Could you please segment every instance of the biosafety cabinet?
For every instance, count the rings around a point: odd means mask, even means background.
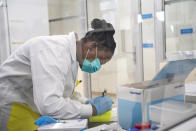
[[[156,55],[156,70],[158,71],[160,68],[160,63],[164,61],[171,61],[178,60],[195,58],[196,56],[196,32],[195,34],[196,26],[196,16],[195,11],[196,1],[194,0],[154,0],[154,11],[155,19],[154,17],[155,31]]]
[[[143,122],[148,122],[152,124],[154,124],[151,122],[155,116],[156,119],[159,119],[154,122],[161,122],[158,117],[162,115],[161,108],[160,110],[160,112],[155,115],[154,115],[156,111],[151,111],[152,106],[155,106],[158,104],[161,104],[165,102],[171,101],[171,100],[175,102],[180,102],[184,103],[184,96],[185,90],[184,86],[183,81],[173,81],[172,83],[168,84],[168,80],[164,80],[162,81],[156,82],[151,85],[147,85],[146,83],[141,83],[126,85],[122,86],[118,88],[118,113],[119,117],[118,118],[120,126],[125,129],[134,128],[134,124],[139,124]],[[158,106],[157,105],[157,107],[162,108]]]
[[[189,103],[185,102],[185,80],[189,75],[196,67],[196,59],[185,59],[183,60],[179,60],[167,62],[169,63],[162,68],[162,69],[151,81],[147,81],[138,83],[122,85],[117,87],[118,105],[118,118],[120,126],[124,129],[134,128],[136,124],[146,123],[150,123],[151,127],[156,126],[161,129],[166,127],[171,124],[182,120],[189,117],[196,115],[196,105]]]

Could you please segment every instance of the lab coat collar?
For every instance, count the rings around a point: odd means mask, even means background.
[[[70,32],[72,33],[69,33],[69,37],[71,45],[70,44],[70,48],[71,56],[73,61],[76,61],[76,37],[74,32]]]

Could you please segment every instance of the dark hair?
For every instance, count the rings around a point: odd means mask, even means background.
[[[113,24],[108,23],[104,20],[101,20],[96,18],[92,20],[91,25],[91,27],[95,30],[88,31],[85,36],[86,37],[82,38],[83,43],[85,43],[91,41],[96,41],[98,43],[98,47],[103,48],[109,49],[113,54],[116,47],[116,42],[114,40],[113,36],[115,33],[115,31],[112,25]]]

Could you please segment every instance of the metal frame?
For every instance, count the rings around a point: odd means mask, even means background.
[[[171,61],[176,60],[191,59],[196,58],[196,50],[192,50],[190,51],[178,51],[169,53],[165,52],[166,56],[166,60]],[[196,0],[165,0],[165,3],[163,4],[168,5],[182,2],[187,2],[192,1],[196,2]]]
[[[143,47],[142,42],[143,44],[142,35],[142,21],[140,21],[141,19],[141,0],[132,0],[131,3],[132,14],[131,15],[133,16],[132,23],[132,27],[134,27],[132,32],[132,43],[135,45],[133,45],[134,47],[136,60],[135,58],[136,65],[135,78],[136,83],[137,82],[140,82],[144,80],[144,76],[143,61]]]
[[[165,16],[164,11],[165,13],[165,5],[173,4],[181,2],[196,1],[196,0],[154,0],[154,11],[155,17],[154,21],[155,25],[155,44],[156,64],[156,72],[158,72],[160,68],[160,66],[159,68],[161,62],[166,60],[169,61],[180,60],[185,59],[189,59],[196,58],[196,50],[190,51],[178,51],[170,53],[167,53],[166,50],[166,39]],[[162,12],[164,16],[164,20],[162,21],[160,21],[157,15],[157,14],[161,12]]]
[[[165,0],[165,5],[173,4],[174,3],[183,2],[192,1],[196,1],[196,0]]]
[[[56,18],[52,19],[49,19],[49,22],[54,22],[68,20],[66,19],[71,19],[78,18],[78,16],[67,16],[65,17]]]
[[[155,57],[156,55],[155,62],[156,63],[155,67],[156,72],[158,72],[160,68],[160,63],[166,59],[166,54],[165,56],[166,50],[166,38],[165,21],[165,17],[164,12],[165,8],[164,4],[164,0],[154,0],[154,10],[155,18],[154,16],[155,32]],[[164,20],[161,20],[160,19],[158,15],[162,13],[164,15],[164,19]]]
[[[80,23],[80,36],[84,36],[88,30],[88,21],[87,6],[87,0],[79,0],[79,7],[78,5],[79,9]],[[88,73],[84,73],[84,88],[85,86],[84,93],[85,97],[90,98],[88,99],[92,98],[91,82],[91,75]]]
[[[132,0],[131,6],[132,12],[131,16],[132,15],[133,16],[132,21],[132,31],[133,29],[132,36],[132,43],[133,43],[136,55],[135,57],[136,57],[135,61],[136,63],[135,78],[135,82],[140,82],[144,81],[144,72],[143,55],[143,47],[142,24],[142,18],[141,13],[142,15],[142,9],[141,0]],[[147,110],[144,110],[146,105],[144,102],[142,105],[142,116],[145,116],[141,118],[143,122],[147,122],[146,113],[147,115]],[[143,96],[143,100],[145,99]]]
[[[0,45],[0,63],[1,63],[5,60],[6,60],[8,56],[9,56],[11,51],[10,50],[10,46],[9,31],[8,18],[7,7],[6,0],[0,0],[0,23],[1,21],[0,30],[0,42],[1,40]]]

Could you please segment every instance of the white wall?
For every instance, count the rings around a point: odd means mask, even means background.
[[[77,32],[79,32],[80,27],[79,18],[78,5],[79,7],[78,0],[48,0],[48,9],[49,17],[50,21],[52,19],[61,18],[65,18],[66,19],[57,21],[53,22],[50,22],[50,34],[53,35],[67,34],[72,31]],[[70,18],[71,17],[73,18]]]
[[[48,15],[48,11],[47,0],[27,0],[29,1],[23,0],[7,0],[8,11],[9,27],[10,34],[11,48],[12,52],[27,40],[37,36],[44,35],[48,35],[49,33]]]

